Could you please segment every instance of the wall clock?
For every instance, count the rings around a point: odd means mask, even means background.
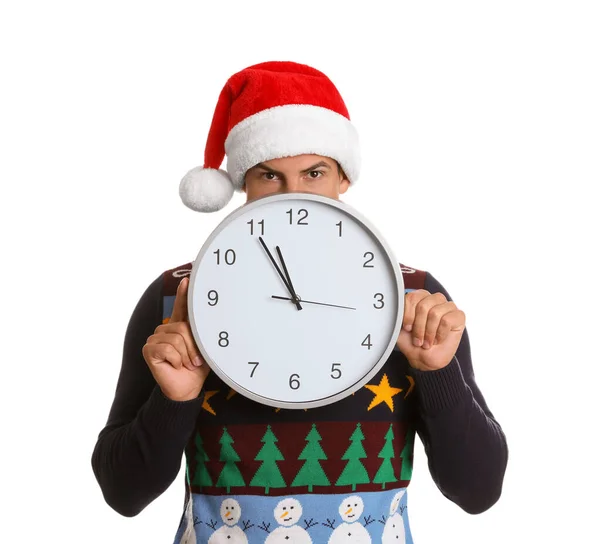
[[[356,391],[371,379],[383,365],[394,348],[402,323],[404,304],[404,286],[400,266],[386,242],[373,225],[355,209],[342,201],[310,193],[284,193],[265,196],[244,204],[225,217],[206,240],[193,264],[188,295],[190,325],[199,350],[213,371],[234,390],[260,403],[281,408],[312,408],[336,402]]]

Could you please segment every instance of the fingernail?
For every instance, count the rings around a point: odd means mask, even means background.
[[[416,346],[421,346],[422,342],[420,339],[415,337],[414,339],[413,337],[413,345]]]
[[[406,325],[405,328],[406,331],[409,332],[412,330],[412,325],[408,324],[410,325]]]
[[[202,361],[200,357],[198,356],[196,356],[192,361],[195,366],[198,367],[202,365]]]
[[[423,346],[421,346],[425,349],[429,349],[430,348],[430,344],[428,340],[424,341]]]

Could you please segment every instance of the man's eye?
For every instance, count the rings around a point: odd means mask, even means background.
[[[309,175],[312,179],[316,179],[322,176],[323,174],[323,172],[322,171],[318,171],[314,170],[316,171],[311,171],[310,170]]]
[[[268,172],[264,172],[263,175],[264,179],[271,180],[272,180],[276,179],[276,175],[272,173]]]

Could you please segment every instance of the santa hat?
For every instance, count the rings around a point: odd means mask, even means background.
[[[187,207],[200,212],[213,212],[221,209],[231,200],[234,190],[242,191],[246,171],[259,163],[273,159],[304,154],[317,154],[336,160],[342,167],[351,184],[358,178],[360,167],[360,152],[357,132],[350,119],[345,103],[335,86],[325,74],[309,66],[290,62],[267,62],[251,66],[235,74],[228,80],[219,96],[206,143],[204,165],[190,170],[181,181],[179,191],[181,199]],[[219,169],[226,154],[228,171]]]

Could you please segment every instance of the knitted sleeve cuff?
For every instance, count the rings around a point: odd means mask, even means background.
[[[189,436],[195,425],[204,400],[204,391],[202,391],[197,398],[186,401],[174,401],[165,396],[159,386],[156,385],[143,409],[142,418],[146,424],[160,434],[165,434],[171,436]]]
[[[425,371],[421,371],[410,367],[409,371],[414,378],[421,409],[423,413],[429,416],[434,416],[443,411],[450,409],[464,401],[471,395],[470,390],[463,377],[459,362],[455,356],[446,367],[437,370]]]

